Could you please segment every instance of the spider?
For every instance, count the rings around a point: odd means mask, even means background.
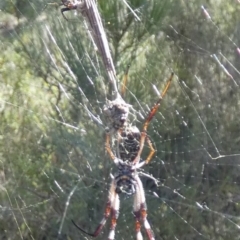
[[[64,12],[74,10],[79,10],[77,9],[83,10],[84,8],[85,1],[83,0],[62,0],[62,4],[61,2],[60,7],[61,5],[65,6],[65,7],[61,9],[61,12],[63,16],[66,20],[68,20],[65,15]]]
[[[119,194],[123,193],[129,196],[134,194],[133,207],[133,211],[135,219],[135,224],[136,240],[141,240],[143,239],[141,231],[141,223],[144,226],[148,240],[155,240],[153,232],[147,219],[147,207],[143,185],[139,176],[140,172],[136,171],[150,162],[155,152],[155,150],[147,134],[147,129],[151,120],[155,115],[160,105],[162,99],[168,90],[174,74],[172,73],[168,80],[164,89],[160,97],[151,109],[143,125],[142,131],[128,123],[129,104],[126,104],[124,100],[119,97],[112,101],[108,101],[106,106],[104,107],[104,111],[108,118],[108,122],[109,126],[107,128],[105,148],[118,170],[112,178],[109,191],[108,198],[103,217],[99,224],[93,233],[89,233],[80,227],[73,221],[72,221],[75,226],[84,233],[93,237],[97,237],[101,232],[108,218],[111,216],[110,231],[108,236],[108,240],[114,240],[115,234],[115,230],[117,223],[117,219],[119,215],[119,204],[120,206]],[[150,148],[150,153],[145,161],[141,161],[141,155],[145,141],[146,140]],[[113,152],[110,145],[110,137],[116,133],[117,137],[116,156]]]

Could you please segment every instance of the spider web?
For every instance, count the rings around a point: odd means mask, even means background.
[[[223,1],[208,1],[208,5],[203,1],[174,3],[169,0],[153,7],[148,1],[129,1],[131,12],[124,1],[109,1],[105,3],[99,0],[99,4],[114,57],[120,87],[124,73],[129,66],[129,76],[124,97],[125,101],[132,105],[130,117],[132,123],[140,129],[151,107],[157,99],[172,71],[176,74],[169,90],[163,99],[157,114],[149,126],[148,133],[157,151],[153,160],[141,170],[153,178],[141,177],[145,190],[148,209],[148,219],[157,239],[239,239],[239,148],[239,57],[240,52],[238,40],[239,34],[239,2]],[[0,107],[1,111],[0,178],[1,195],[0,239],[92,239],[73,227],[72,219],[87,231],[92,232],[102,218],[112,175],[117,170],[104,150],[104,131],[105,125],[102,112],[104,103],[111,97],[108,80],[99,55],[93,45],[80,14],[73,12],[66,13],[67,21],[62,17],[60,10],[44,1],[33,2],[25,1],[24,7],[16,1],[7,1],[0,5],[2,11],[1,22],[1,89]],[[132,197],[121,195],[120,214],[116,230],[116,239],[135,239],[134,222],[132,211]],[[97,239],[107,239],[109,223]],[[146,145],[141,158],[147,157],[149,149]],[[119,10],[117,19],[110,7]],[[116,18],[121,25],[116,27]]]

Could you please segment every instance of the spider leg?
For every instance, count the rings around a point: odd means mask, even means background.
[[[133,161],[133,163],[135,166],[135,168],[139,168],[149,163],[153,156],[156,151],[153,146],[153,145],[146,132],[141,132],[141,136],[139,146],[139,150],[137,154],[137,155]],[[146,160],[140,163],[139,164],[141,153],[142,155],[142,151],[144,146],[145,140],[146,140],[150,148],[150,152]]]
[[[105,148],[112,160],[116,159],[115,158],[115,156],[111,149],[110,142],[110,135],[108,134],[106,134],[105,147]]]
[[[148,240],[155,240],[153,232],[147,219],[147,209],[144,190],[141,180],[138,176],[135,176],[136,184],[136,192],[134,198],[134,202],[133,206],[135,219],[135,226],[136,236],[136,240],[143,240],[143,238],[141,232],[141,222],[142,222],[146,232]]]
[[[148,136],[146,136],[146,140],[150,148],[150,152],[146,160],[145,159],[145,164],[148,164],[152,158],[155,152],[156,152],[155,148],[154,148],[152,143]]]
[[[68,2],[68,1],[62,4],[60,4],[66,6],[66,7],[61,9],[61,12],[64,18],[68,21],[68,20],[65,15],[64,12],[69,11],[76,9],[77,9],[78,6]]]
[[[111,189],[114,195],[114,199],[112,200],[111,213],[111,218],[110,231],[108,236],[108,240],[114,240],[115,236],[115,229],[117,224],[117,220],[119,215],[119,209],[120,203],[119,196],[116,192],[116,186],[115,181],[113,184],[113,188]]]
[[[159,99],[158,100],[151,109],[149,114],[143,126],[143,131],[146,132],[149,124],[152,119],[155,115],[159,107],[163,97],[164,97],[170,86],[170,84],[173,78],[174,74],[175,73],[171,73],[171,74],[168,80],[167,79],[167,83]]]
[[[93,233],[89,233],[80,227],[72,220],[73,224],[81,231],[86,234],[93,237],[97,237],[101,232],[106,222],[110,215],[111,215],[111,219],[110,230],[108,237],[108,240],[114,240],[116,224],[117,224],[117,220],[119,213],[119,206],[120,204],[119,197],[115,190],[116,190],[116,184],[114,180],[113,180],[111,184],[109,192],[108,201],[105,208],[104,215],[102,219],[97,227]]]
[[[66,8],[62,8],[61,11],[62,16],[66,19],[64,20],[67,20],[68,22],[68,20],[65,15],[64,12],[69,11],[73,10],[72,9],[67,7]]]
[[[156,150],[154,148],[150,139],[148,138],[147,133],[147,129],[149,125],[149,124],[155,115],[160,105],[162,99],[168,90],[170,86],[170,84],[173,78],[174,74],[172,72],[163,91],[159,99],[158,100],[151,109],[149,114],[143,126],[143,129],[141,133],[141,136],[139,144],[139,151],[137,155],[133,161],[133,163],[137,164],[140,160],[140,157],[144,146],[145,140],[146,140],[150,148],[150,152],[146,160],[145,160],[143,165],[148,164],[152,158]]]

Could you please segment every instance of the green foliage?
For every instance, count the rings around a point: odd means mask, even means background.
[[[71,224],[71,219],[76,219],[83,228],[92,230],[102,215],[113,165],[104,151],[104,127],[101,110],[106,99],[108,88],[105,71],[98,55],[94,50],[80,16],[69,13],[70,21],[65,21],[59,10],[50,5],[43,11],[46,2],[8,1],[0,5],[4,12],[1,19],[4,24],[1,37],[0,76],[0,115],[0,172],[1,202],[0,239],[83,239],[83,235]],[[220,154],[226,155],[239,152],[239,122],[235,115],[239,110],[239,102],[238,89],[232,80],[228,78],[214,58],[214,54],[221,53],[221,61],[225,64],[239,65],[238,57],[229,47],[229,36],[238,31],[239,9],[224,1],[208,1],[209,5],[214,13],[213,19],[217,24],[218,32],[212,23],[203,16],[200,7],[203,1],[185,2],[187,1],[132,0],[127,2],[136,12],[141,21],[138,21],[122,1],[111,0],[105,1],[98,0],[98,4],[106,29],[118,75],[120,80],[127,66],[130,65],[129,78],[125,100],[146,117],[147,106],[152,106],[156,99],[152,89],[153,84],[161,90],[173,69],[176,76],[168,93],[161,105],[160,111],[149,128],[149,135],[157,150],[156,156],[150,165],[144,169],[162,182],[163,187],[149,186],[150,190],[162,198],[148,197],[149,215],[157,239],[199,239],[202,235],[209,239],[238,239],[234,224],[219,215],[226,213],[239,217],[239,207],[228,202],[227,198],[237,194],[238,171],[233,157],[229,157],[228,166],[225,159],[216,163],[209,155],[215,156],[217,150],[213,143],[219,143]],[[132,198],[124,199],[118,228],[123,240],[133,235]],[[196,208],[197,203],[206,203],[211,210]],[[140,117],[135,121],[140,129],[142,121]],[[107,230],[100,238],[107,238]],[[238,76],[235,71],[233,75],[234,80]],[[174,194],[175,188],[180,194]],[[143,180],[146,187],[148,180]],[[143,158],[148,153],[144,151]],[[58,236],[60,229],[62,234]]]

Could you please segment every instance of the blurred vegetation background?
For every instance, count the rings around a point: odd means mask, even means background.
[[[121,0],[98,0],[98,4],[107,34],[119,80],[130,64],[129,79],[125,100],[145,117],[150,106],[156,99],[152,89],[153,84],[160,90],[173,69],[176,76],[173,84],[162,104],[160,111],[149,128],[149,134],[158,152],[153,161],[144,169],[161,182],[160,186],[155,186],[151,180],[143,178],[149,211],[149,219],[157,239],[240,239],[239,234],[239,158],[240,126],[238,117],[240,104],[239,85],[239,54],[236,50],[240,37],[240,4],[236,1],[190,1],[128,0],[129,4],[142,21],[137,21],[131,12]],[[1,13],[0,18],[0,82],[1,86],[0,97],[0,239],[90,239],[75,228],[70,221],[73,219],[86,230],[93,231],[102,216],[110,179],[110,173],[116,170],[104,150],[104,126],[102,116],[102,107],[108,95],[108,82],[100,58],[92,47],[81,17],[73,12],[66,13],[69,22],[63,18],[58,7],[44,0],[35,1],[23,0],[4,0],[0,4]],[[134,239],[134,221],[132,213],[132,198],[123,198],[117,230],[116,239]],[[201,8],[204,4],[213,18],[208,20]],[[137,112],[136,123],[140,129],[143,120]],[[99,239],[106,239],[109,231],[105,228]],[[216,59],[222,63],[231,76],[227,74]]]

